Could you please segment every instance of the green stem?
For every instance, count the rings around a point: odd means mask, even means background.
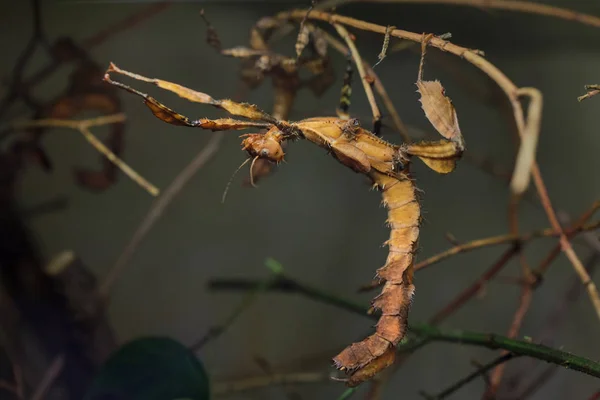
[[[508,338],[500,335],[466,331],[462,330],[444,331],[434,326],[425,324],[416,324],[409,327],[410,331],[426,342],[431,341],[438,341],[471,345],[485,347],[491,349],[501,349],[509,351],[517,355],[522,355],[531,357],[600,378],[600,364],[586,358],[529,341],[521,341]],[[378,316],[374,314],[367,314],[367,308],[360,304],[319,289],[292,279],[280,273],[277,278],[268,283],[266,290],[301,294],[312,299],[373,319],[377,320]],[[211,290],[248,290],[256,288],[259,282],[245,279],[212,279],[208,285]]]

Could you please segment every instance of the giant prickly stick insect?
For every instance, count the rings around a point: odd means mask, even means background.
[[[315,117],[295,122],[280,120],[265,112],[255,105],[224,99],[215,99],[209,95],[168,81],[146,77],[123,70],[111,63],[104,77],[105,81],[142,98],[155,116],[165,122],[176,125],[201,128],[214,131],[241,130],[255,128],[266,130],[262,133],[243,134],[242,148],[254,161],[263,160],[277,164],[284,160],[283,143],[290,141],[306,139],[323,148],[341,163],[356,172],[367,176],[382,194],[384,204],[388,210],[387,222],[392,231],[388,242],[389,252],[385,265],[377,270],[376,277],[383,283],[382,292],[372,300],[372,310],[379,310],[381,314],[374,333],[361,341],[350,345],[333,358],[335,366],[349,375],[345,381],[348,386],[357,386],[393,363],[397,345],[404,337],[408,328],[407,319],[415,288],[413,282],[413,261],[419,233],[420,207],[409,168],[412,157],[417,157],[436,172],[445,174],[453,170],[464,149],[464,145],[454,110],[439,81],[421,81],[422,61],[417,84],[421,97],[422,106],[429,120],[444,137],[439,141],[412,143],[397,145],[390,143],[361,127],[357,118]],[[247,120],[229,118],[193,120],[169,108],[150,96],[124,84],[110,79],[111,72],[156,85],[190,101],[210,105]],[[350,82],[348,70],[342,95],[350,93],[346,87]],[[340,103],[347,109],[349,103],[347,98]],[[424,40],[422,62],[425,52],[426,43]]]

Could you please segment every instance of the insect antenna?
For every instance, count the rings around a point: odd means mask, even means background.
[[[250,158],[247,158],[234,172],[230,178],[224,190],[222,197],[221,203],[224,204],[226,196],[229,190],[231,184],[235,176],[243,166],[247,164],[250,160]]]

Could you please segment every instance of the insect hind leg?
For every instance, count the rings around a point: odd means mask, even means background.
[[[341,90],[339,105],[337,110],[337,114],[340,119],[349,120],[350,116],[348,111],[351,103],[352,87],[352,80],[354,71],[352,65],[352,58],[350,52],[347,57],[347,64],[344,76],[343,83]]]

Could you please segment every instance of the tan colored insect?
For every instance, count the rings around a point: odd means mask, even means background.
[[[293,122],[277,119],[251,104],[235,102],[229,99],[217,100],[208,95],[164,80],[147,78],[121,69],[111,63],[104,80],[141,97],[156,117],[170,124],[213,130],[241,130],[251,128],[266,129],[265,133],[252,133],[243,135],[242,148],[254,160],[262,159],[275,164],[280,163],[285,156],[282,144],[288,141],[306,139],[325,149],[340,162],[354,171],[370,178],[375,188],[382,192],[383,202],[388,210],[387,222],[392,230],[388,242],[389,254],[385,265],[377,270],[377,278],[384,282],[382,292],[372,302],[372,308],[382,312],[373,334],[362,341],[349,346],[333,358],[335,366],[349,374],[346,385],[355,386],[369,379],[394,361],[396,346],[407,332],[407,318],[414,291],[413,278],[413,259],[419,232],[420,208],[416,195],[416,188],[409,172],[410,161],[415,155],[436,172],[443,173],[451,172],[463,151],[463,142],[457,124],[452,134],[441,134],[446,137],[440,141],[398,145],[387,142],[360,126],[357,119],[341,119],[337,117],[319,117]],[[110,78],[110,73],[116,73],[154,84],[192,102],[208,104],[250,121],[229,118],[192,120],[172,110],[148,95]],[[425,108],[429,96],[434,96],[422,93]],[[429,112],[430,120],[439,118]]]

